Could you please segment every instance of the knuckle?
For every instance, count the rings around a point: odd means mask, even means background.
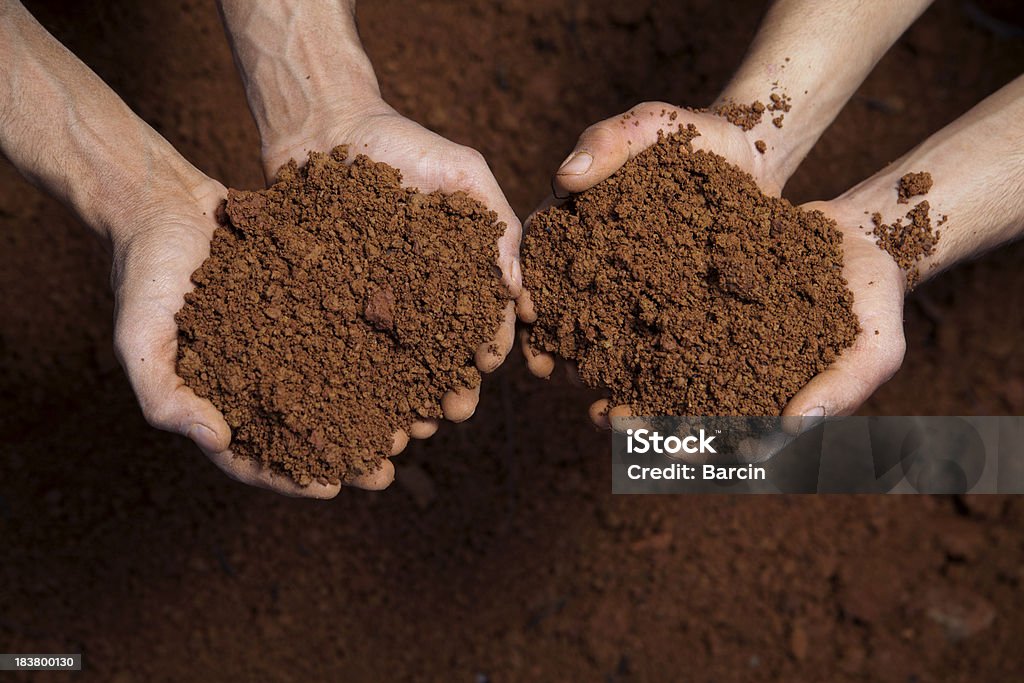
[[[177,414],[175,408],[169,401],[153,400],[147,397],[139,396],[139,402],[145,419],[149,425],[155,428],[165,430],[172,430],[176,424],[176,418]]]

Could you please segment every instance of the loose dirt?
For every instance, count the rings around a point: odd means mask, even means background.
[[[933,184],[933,180],[930,172],[912,172],[902,176],[898,182],[897,190],[898,194],[898,203],[909,203],[910,198],[927,194],[931,189]]]
[[[807,681],[891,683],[1018,680],[1024,663],[1018,635],[1024,631],[1024,497],[847,496],[831,497],[611,496],[610,439],[588,426],[585,408],[595,391],[530,376],[517,352],[482,386],[480,408],[468,425],[446,426],[395,459],[397,483],[380,494],[348,490],[328,504],[293,500],[231,482],[186,440],[148,427],[112,353],[109,260],[93,238],[61,207],[0,161],[0,539],[0,637],[6,652],[86,652],[81,681],[383,681],[661,681],[681,677],[732,683]],[[518,215],[526,217],[549,189],[548,179],[585,127],[646,100],[712,102],[739,63],[765,8],[763,0],[673,2],[465,0],[454,13],[451,0],[359,2],[360,31],[389,102],[416,121],[483,152]],[[30,0],[25,5],[192,162],[230,187],[260,188],[259,141],[214,3],[164,0],[76,3]],[[793,203],[836,196],[899,156],[1021,72],[1024,41],[995,35],[965,15],[960,1],[937,0],[886,55],[785,188]],[[901,371],[868,401],[861,414],[998,415],[1024,412],[1024,244],[1018,243],[948,271],[910,294],[905,310],[908,352]],[[929,613],[979,601],[996,607],[995,621],[978,634],[953,644]],[[1012,23],[1024,8],[1011,0],[977,0],[973,4]],[[421,503],[412,472],[433,485],[434,500]],[[9,673],[11,681],[45,681],[47,674]]]
[[[819,212],[802,211],[785,200],[763,194],[751,176],[710,151],[693,151],[690,141],[699,133],[691,126],[665,138],[638,155],[608,180],[534,217],[523,251],[525,283],[533,296],[539,316],[531,337],[536,346],[576,362],[580,376],[589,386],[609,390],[613,404],[626,404],[641,415],[775,415],[808,380],[828,366],[859,332],[851,307],[853,298],[842,276],[841,236],[834,222]]]
[[[922,278],[917,262],[931,255],[939,240],[940,232],[936,228],[946,222],[947,216],[941,216],[937,224],[933,226],[930,215],[930,205],[928,201],[920,201],[902,218],[898,218],[890,224],[885,224],[880,213],[872,214],[873,234],[879,247],[889,253],[906,274],[908,288],[914,288]],[[904,174],[897,184],[898,203],[908,203],[911,197],[927,194],[932,185],[932,176],[927,172]]]
[[[479,386],[480,377],[472,362],[477,346],[494,338],[507,297],[495,267],[497,240],[503,228],[493,212],[464,194],[421,193],[402,187],[398,170],[360,155],[346,166],[347,150],[341,146],[329,154],[312,153],[303,169],[293,161],[280,170],[276,184],[264,191],[230,191],[224,213],[225,226],[215,233],[210,257],[192,277],[196,287],[177,316],[180,328],[178,372],[188,385],[220,409],[233,430],[232,451],[236,456],[255,459],[304,485],[314,481],[335,483],[377,468],[390,451],[394,431],[408,428],[416,418],[441,418],[440,398],[450,389]]]

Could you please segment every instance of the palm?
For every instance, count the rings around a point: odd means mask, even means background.
[[[876,246],[872,237],[860,227],[863,215],[838,201],[810,203],[803,208],[820,210],[835,219],[844,235],[844,275],[854,296],[854,310],[863,331],[831,367],[813,379],[788,403],[783,415],[803,415],[806,411],[821,408],[826,415],[846,414],[856,409],[877,387],[891,377],[901,364],[905,345],[902,329],[902,304],[905,285],[904,275],[890,257]],[[593,125],[582,134],[570,159],[582,151],[592,156],[592,164],[584,173],[556,173],[552,189],[580,193],[605,179],[641,151],[656,143],[661,135],[673,132],[691,123],[700,134],[692,143],[695,148],[715,152],[752,175],[764,192],[779,195],[782,183],[765,160],[773,151],[758,152],[754,132],[745,131],[714,114],[685,110],[658,102],[638,105],[625,115],[614,117]],[[527,365],[534,374],[545,378],[554,370],[553,356],[528,347],[528,334],[522,335]],[[610,406],[605,398],[591,405],[590,417],[601,426],[609,426],[608,416],[629,414],[628,406]],[[520,314],[525,323],[537,319],[532,306],[525,305]],[[561,200],[553,196],[541,204],[539,211]]]
[[[803,415],[809,410],[820,408],[829,416],[850,414],[899,369],[905,350],[902,315],[906,280],[904,274],[890,256],[878,247],[872,235],[862,227],[864,214],[836,202],[812,202],[802,208],[820,210],[836,220],[843,234],[844,276],[854,296],[853,308],[862,329],[853,345],[842,352],[838,360],[804,387],[787,405],[783,414],[787,416]]]
[[[130,238],[116,245],[113,279],[116,306],[115,348],[131,382],[147,420],[155,427],[189,436],[218,467],[234,479],[285,494],[313,497],[333,497],[339,488],[314,484],[302,489],[287,478],[263,468],[254,460],[234,457],[229,448],[230,430],[221,413],[208,401],[197,396],[176,373],[178,327],[173,317],[183,304],[184,295],[192,289],[191,275],[209,255],[210,242],[217,226],[215,215],[226,192],[223,187],[211,181],[208,186],[191,197],[182,197],[155,214],[152,224],[141,224]],[[379,482],[367,480],[362,484],[368,488],[380,488]]]

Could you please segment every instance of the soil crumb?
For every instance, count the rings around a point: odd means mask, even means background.
[[[772,118],[772,123],[778,128],[782,128],[785,114],[792,109],[791,98],[783,93],[771,93],[767,106],[761,100],[756,100],[750,104],[742,104],[732,101],[728,101],[713,108],[712,113],[726,118],[729,122],[745,131],[749,131],[760,124],[766,112],[777,113],[778,115]]]
[[[762,140],[757,140],[754,144],[757,151],[761,154],[765,154],[767,150],[767,144]]]
[[[853,297],[842,275],[841,234],[833,221],[820,212],[801,210],[783,199],[764,195],[750,175],[710,151],[693,151],[690,141],[699,133],[692,126],[661,139],[599,185],[535,216],[523,245],[524,277],[539,314],[532,331],[532,344],[577,363],[580,376],[589,386],[608,390],[613,404],[629,404],[635,415],[777,415],[796,391],[835,360],[840,351],[851,344],[860,330],[852,308]]]
[[[930,206],[928,201],[922,201],[914,206],[903,218],[898,218],[890,224],[884,224],[880,213],[874,213],[871,220],[874,225],[872,232],[879,247],[889,253],[899,266],[906,273],[908,288],[912,289],[919,283],[921,276],[917,262],[933,253],[934,249],[940,238],[940,232],[932,224],[930,216]],[[945,223],[944,216],[937,225]]]
[[[759,100],[747,105],[729,101],[717,106],[712,110],[715,114],[726,118],[729,122],[745,131],[751,130],[761,122],[766,106]]]
[[[233,431],[232,450],[236,457],[252,458],[304,485],[314,482],[337,483],[378,468],[390,451],[393,433],[420,418],[441,418],[440,399],[450,388],[478,386],[480,377],[472,362],[477,346],[495,337],[508,296],[495,267],[498,239],[504,227],[488,209],[465,194],[422,193],[402,187],[400,171],[359,154],[349,166],[347,149],[341,146],[330,153],[312,153],[301,170],[293,160],[281,169],[274,185],[264,191],[228,191],[223,226],[214,233],[210,256],[193,275],[194,288],[176,317],[179,327],[178,373],[192,389],[222,411]]]
[[[912,172],[902,176],[898,182],[897,190],[898,194],[898,203],[909,203],[910,198],[925,195],[929,192],[933,184],[933,179],[929,172]]]

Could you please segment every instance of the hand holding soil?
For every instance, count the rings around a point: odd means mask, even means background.
[[[189,436],[220,469],[238,481],[288,495],[323,497],[331,495],[329,487],[318,485],[304,488],[252,460],[235,458],[229,448],[231,432],[221,413],[206,399],[197,397],[176,372],[178,325],[174,318],[186,293],[193,289],[191,275],[209,256],[210,241],[217,226],[216,216],[227,190],[194,170],[195,190],[190,191],[173,183],[158,183],[149,189],[161,202],[139,213],[138,220],[113,232],[114,265],[111,279],[115,295],[115,351],[126,371],[147,420],[155,427]],[[374,474],[360,483],[367,488],[379,488],[385,484]]]
[[[700,134],[688,141],[693,150],[713,151],[750,175],[761,189],[769,194],[778,195],[785,180],[772,162],[775,157],[759,152],[759,132],[733,124],[725,117],[708,112],[699,112],[660,102],[647,102],[636,106],[624,114],[607,119],[591,126],[582,133],[574,149],[556,172],[552,180],[552,193],[527,221],[527,230],[537,213],[562,203],[569,194],[583,192],[605,180],[621,169],[624,164],[668,135],[690,126]],[[552,355],[531,345],[529,332],[525,331],[519,336],[529,370],[539,377],[548,377],[554,369],[555,360]],[[590,408],[590,416],[598,426],[608,426],[608,415],[628,414],[630,407],[609,405],[608,399],[599,399]],[[537,314],[528,290],[520,300],[519,317],[526,323],[535,323]],[[570,377],[577,377],[575,370],[569,369]]]
[[[365,53],[355,25],[353,2],[291,6],[261,5],[233,0],[221,0],[226,26],[246,87],[246,92],[261,135],[264,168],[268,179],[275,176],[279,167],[293,159],[301,163],[310,152],[327,152],[342,144],[349,149],[349,163],[359,154],[399,170],[404,186],[424,192],[465,193],[496,213],[505,230],[498,240],[497,265],[513,299],[521,295],[521,272],[518,257],[521,225],[482,156],[474,149],[451,142],[399,114],[382,99],[376,77]],[[495,330],[494,338],[477,348],[476,365],[483,373],[494,371],[509,353],[514,340],[514,304],[509,302],[501,325]],[[468,419],[475,411],[479,396],[479,386],[450,392],[442,402],[445,418],[457,422]],[[411,426],[410,436],[424,438],[436,431],[437,421],[425,420]],[[404,443],[405,435],[399,435],[397,443]],[[294,48],[300,42],[305,49]]]

